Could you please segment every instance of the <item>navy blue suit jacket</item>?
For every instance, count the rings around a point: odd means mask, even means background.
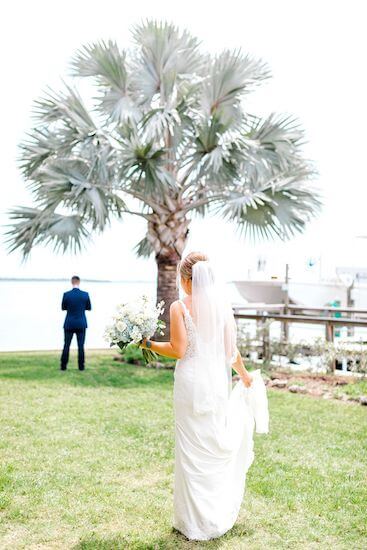
[[[64,324],[64,329],[71,330],[83,329],[87,328],[87,321],[85,313],[86,310],[91,310],[91,303],[88,293],[77,288],[73,288],[72,290],[64,293],[62,301],[62,310],[66,310],[67,313]]]

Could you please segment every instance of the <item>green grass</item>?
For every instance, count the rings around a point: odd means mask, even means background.
[[[247,491],[238,521],[232,530],[220,539],[206,543],[189,542],[171,528],[174,439],[172,401],[172,372],[124,365],[112,361],[113,352],[89,353],[86,372],[77,371],[74,356],[68,372],[58,371],[58,356],[52,352],[0,354],[0,405],[1,427],[0,450],[0,549],[45,549],[52,548],[84,550],[105,549],[247,549],[361,549],[367,547],[365,527],[367,494],[366,485],[367,458],[366,453],[367,426],[366,409],[358,405],[318,399],[270,390],[271,434],[255,436],[256,459],[248,474]]]
[[[337,387],[335,392],[337,396],[338,395],[345,394],[349,396],[357,399],[362,396],[367,396],[367,379],[360,379],[362,380],[357,380],[353,383]]]

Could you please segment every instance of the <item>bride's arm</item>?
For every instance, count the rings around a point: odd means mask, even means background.
[[[237,348],[237,355],[232,367],[237,373],[239,375],[243,382],[246,387],[250,387],[252,383],[252,378],[251,376],[245,367],[244,364],[243,360]]]
[[[170,341],[166,342],[158,342],[150,340],[151,346],[149,349],[163,356],[170,357],[170,358],[179,359],[183,357],[186,351],[187,343],[187,335],[183,317],[182,308],[178,302],[173,302],[170,307]],[[140,347],[147,348],[145,339]]]
[[[231,362],[231,367],[235,370],[242,380],[246,387],[250,387],[252,383],[252,378],[245,367],[244,363],[236,344],[236,339],[237,329],[235,320],[232,309],[228,309],[227,314],[224,330],[224,341],[226,356]]]

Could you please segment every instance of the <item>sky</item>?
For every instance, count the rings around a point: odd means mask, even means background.
[[[85,278],[119,280],[154,280],[156,272],[154,259],[137,259],[133,247],[145,234],[144,221],[130,217],[113,223],[103,235],[97,236],[81,255],[55,255],[51,248],[36,247],[25,264],[19,253],[7,254],[3,236],[8,219],[7,211],[15,205],[32,205],[31,199],[16,165],[17,147],[32,124],[31,115],[32,103],[47,86],[58,87],[68,71],[68,63],[74,52],[84,44],[101,39],[115,39],[123,47],[130,45],[130,27],[145,18],[165,19],[189,30],[201,39],[203,48],[214,53],[226,48],[238,48],[264,60],[270,67],[273,78],[250,97],[249,106],[254,113],[264,115],[272,112],[291,113],[301,121],[308,141],[304,153],[315,162],[319,174],[315,183],[322,193],[324,205],[321,215],[309,224],[305,233],[286,243],[250,243],[240,238],[231,226],[217,219],[193,220],[187,250],[204,249],[221,267],[223,276],[228,280],[253,276],[258,257],[267,257],[267,268],[280,276],[287,261],[293,277],[319,276],[332,277],[335,266],[346,265],[367,268],[367,239],[356,238],[367,234],[366,207],[367,201],[365,159],[367,117],[365,59],[367,40],[364,25],[364,1],[269,0],[216,2],[187,0],[183,2],[141,0],[137,2],[78,0],[53,3],[39,0],[13,1],[2,7],[0,42],[2,78],[0,103],[2,184],[0,211],[0,277],[67,277],[74,272]],[[306,269],[310,258],[316,263],[314,268]]]

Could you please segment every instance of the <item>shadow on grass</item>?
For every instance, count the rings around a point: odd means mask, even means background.
[[[248,529],[243,523],[236,523],[232,529],[223,536],[209,541],[190,541],[176,529],[172,528],[171,532],[165,536],[159,537],[157,539],[143,540],[141,537],[117,535],[113,537],[101,537],[94,533],[80,540],[78,544],[73,547],[73,550],[123,550],[127,549],[132,550],[158,550],[208,548],[215,550],[221,548],[224,542],[228,542],[232,539],[239,537],[250,537],[253,533],[253,529]]]
[[[164,369],[160,370],[125,364],[114,361],[112,355],[102,354],[94,354],[86,357],[86,371],[78,371],[75,352],[71,356],[67,371],[59,371],[59,355],[55,353],[10,354],[0,354],[0,379],[15,380],[26,382],[50,383],[54,385],[64,385],[94,387],[102,386],[124,388],[129,388],[149,386],[164,386],[172,384],[173,376],[173,371]]]

